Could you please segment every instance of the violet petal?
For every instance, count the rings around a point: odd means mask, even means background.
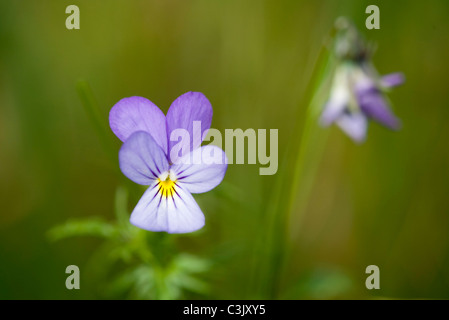
[[[362,111],[368,116],[373,119],[386,126],[392,129],[399,129],[400,125],[400,121],[396,117],[391,111],[388,106],[381,92],[376,90],[372,90],[358,95],[358,102]]]
[[[201,92],[187,92],[176,99],[171,105],[167,113],[166,119],[167,123],[168,154],[171,162],[175,162],[180,157],[195,149],[201,145],[204,132],[210,128],[213,114],[212,107],[208,99]],[[170,141],[171,134],[176,129],[183,129],[188,136],[176,141]],[[178,147],[182,150],[182,154],[175,154],[171,155],[171,149],[179,143]]]
[[[164,152],[149,133],[143,131],[139,131],[132,134],[123,144],[119,152],[119,160],[120,168],[124,175],[134,182],[143,185],[151,185],[158,176],[169,169],[169,164],[166,156]]]
[[[322,126],[328,126],[338,119],[339,116],[344,112],[346,105],[347,101],[345,100],[332,99],[327,102],[325,106],[322,114],[319,121]]]
[[[134,97],[125,98],[116,103],[110,111],[109,118],[110,126],[115,135],[124,142],[130,136],[135,132],[140,131],[148,132],[162,149],[167,154],[167,142],[166,123],[165,116],[159,108],[148,99],[141,97],[134,96]]]
[[[216,146],[208,145],[197,149],[181,158],[170,168],[176,175],[178,181],[182,183],[189,192],[194,193],[203,193],[211,190],[220,184],[223,179],[227,169],[227,160],[225,152]]]
[[[405,80],[404,74],[399,72],[397,73],[393,73],[386,75],[381,78],[381,86],[388,88],[394,87],[402,84]]]

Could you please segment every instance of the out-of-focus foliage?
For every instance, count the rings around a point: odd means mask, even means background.
[[[170,255],[156,247],[163,245],[168,252],[173,251],[171,239],[162,239],[160,234],[152,234],[140,229],[131,226],[128,221],[129,212],[126,211],[128,197],[126,190],[122,187],[118,187],[115,197],[115,204],[116,222],[110,223],[94,217],[82,220],[70,221],[51,229],[48,233],[49,239],[54,241],[77,236],[95,236],[108,240],[102,245],[107,250],[101,250],[96,258],[102,265],[103,270],[108,270],[117,262],[122,262],[124,270],[119,271],[117,275],[111,276],[102,297],[110,298],[125,297],[136,299],[178,299],[183,297],[184,290],[204,296],[208,292],[209,286],[197,276],[210,270],[212,264],[208,260],[191,254],[182,253],[174,253]]]

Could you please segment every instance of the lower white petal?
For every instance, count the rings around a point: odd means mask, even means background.
[[[367,128],[367,120],[365,116],[360,112],[352,114],[345,114],[338,119],[337,123],[340,128],[356,142],[362,142],[365,140]]]
[[[149,187],[137,204],[131,215],[130,222],[134,225],[140,228],[151,231],[164,231],[170,233],[186,233],[195,231],[203,227],[205,223],[205,219],[203,213],[190,193],[180,184],[175,184],[172,192],[162,192],[159,182],[155,184]]]

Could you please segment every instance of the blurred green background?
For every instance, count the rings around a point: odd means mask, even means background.
[[[288,148],[298,141],[313,88],[310,84],[318,55],[336,17],[343,15],[353,20],[364,36],[379,45],[373,61],[380,74],[401,71],[406,75],[406,84],[394,90],[389,96],[403,125],[402,131],[392,132],[374,123],[370,125],[367,142],[357,146],[336,127],[327,128],[329,136],[301,217],[292,219],[289,254],[276,295],[268,295],[256,288],[264,278],[255,275],[271,258],[258,249],[257,242],[267,234],[266,210],[275,181],[279,176],[259,176],[259,165],[230,165],[223,184],[210,192],[195,196],[206,217],[206,225],[198,234],[173,236],[176,250],[214,261],[213,266],[200,277],[212,287],[207,295],[199,295],[186,291],[181,298],[238,299],[265,298],[307,299],[364,298],[449,298],[449,201],[448,96],[447,92],[449,5],[446,0],[421,2],[403,1],[274,1],[269,0],[127,1],[11,1],[0,2],[0,299],[91,299],[108,297],[104,284],[114,270],[104,270],[93,259],[104,240],[93,237],[80,237],[51,242],[47,235],[48,230],[70,219],[97,217],[113,222],[116,187],[124,181],[118,171],[118,160],[108,152],[84,109],[76,89],[77,80],[83,79],[88,82],[97,101],[105,124],[110,108],[121,98],[136,95],[148,98],[166,112],[172,101],[186,91],[202,91],[211,102],[214,110],[212,127],[222,130],[229,128],[279,129],[279,162]],[[73,263],[81,268],[81,290],[65,289],[65,268]],[[365,7],[374,3],[380,7],[380,30],[366,30]],[[67,30],[65,8],[73,3],[80,7],[81,30]],[[367,290],[365,268],[372,263],[380,268],[380,290]],[[129,210],[134,206],[142,193],[140,189],[129,198]],[[109,132],[114,156],[120,145],[118,139]],[[292,170],[287,169],[283,179],[291,180]],[[114,297],[127,298],[126,293]]]

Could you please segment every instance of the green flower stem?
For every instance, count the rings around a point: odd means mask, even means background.
[[[267,210],[267,223],[268,229],[264,235],[267,239],[264,243],[266,264],[259,264],[262,268],[258,289],[264,296],[274,299],[281,297],[283,289],[283,274],[288,262],[288,258],[291,252],[292,233],[300,228],[300,223],[306,207],[309,195],[313,185],[315,175],[318,169],[322,155],[325,149],[328,132],[319,126],[318,121],[320,113],[328,95],[328,83],[331,66],[327,50],[322,48],[314,65],[315,69],[313,73],[316,80],[312,82],[313,86],[309,92],[313,93],[311,101],[306,111],[306,116],[302,126],[302,130],[296,129],[297,136],[290,139],[289,144],[274,187],[272,200]],[[301,119],[300,109],[298,109],[295,119]],[[299,129],[299,124],[294,127]]]
[[[89,85],[86,81],[79,80],[76,85],[77,91],[82,102],[84,108],[97,133],[101,143],[108,157],[115,163],[117,162],[117,151],[115,146],[113,145],[111,137],[111,133],[105,120],[107,117],[103,115],[96,100],[92,91]]]
[[[327,53],[322,49],[317,65],[319,68],[317,76],[317,80],[314,86],[313,97],[307,109],[301,137],[299,141],[297,149],[296,158],[294,161],[293,173],[290,177],[291,183],[286,202],[284,221],[282,228],[282,252],[279,259],[278,276],[274,289],[273,295],[278,298],[281,293],[283,282],[283,274],[288,263],[289,258],[292,252],[292,242],[295,238],[295,234],[300,230],[302,221],[307,207],[308,201],[325,148],[329,131],[319,126],[319,117],[328,96],[329,86],[329,75],[332,67]]]
[[[301,138],[299,150],[294,169],[292,182],[288,199],[287,211],[286,234],[293,229],[298,229],[298,225],[293,226],[291,223],[294,213],[302,215],[307,204],[310,191],[324,151],[328,135],[328,131],[319,127],[317,118],[313,111],[313,105],[312,103],[307,116],[303,134]]]
[[[274,261],[276,271],[272,272],[274,276],[274,281],[272,291],[272,298],[279,298],[282,293],[283,279],[284,270],[288,263],[289,256],[292,252],[291,247],[294,236],[300,228],[301,223],[308,203],[308,201],[326,144],[328,132],[319,127],[317,118],[313,113],[313,103],[309,109],[304,128],[299,144],[299,151],[294,166],[293,173],[290,177],[292,180],[288,196],[282,209],[285,215],[280,215],[276,228],[279,232],[277,243],[279,247]]]

